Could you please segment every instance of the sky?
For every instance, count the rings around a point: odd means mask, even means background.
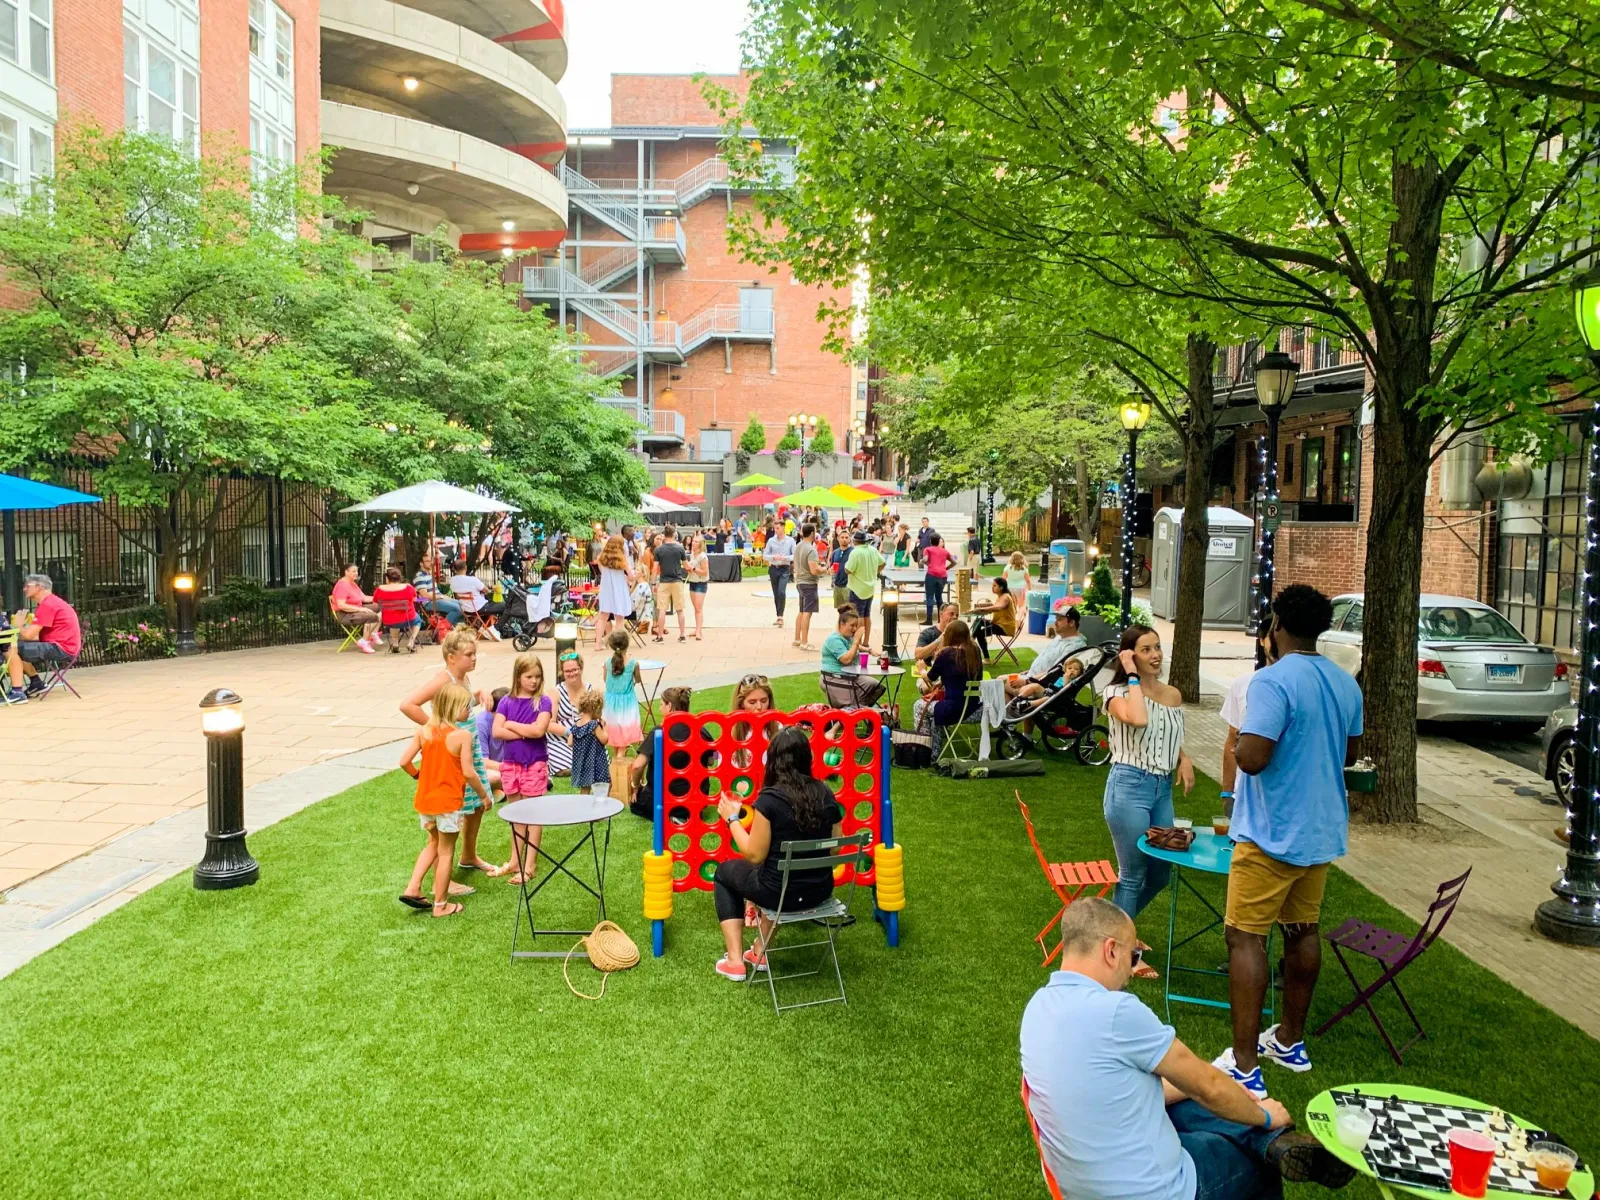
[[[734,73],[740,61],[739,35],[747,19],[746,0],[566,0],[566,29],[569,51],[569,67],[558,87],[567,104],[569,129],[610,125],[610,75],[614,73]]]

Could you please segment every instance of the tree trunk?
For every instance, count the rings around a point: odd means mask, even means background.
[[[1095,545],[1098,540],[1097,518],[1099,509],[1098,498],[1099,489],[1090,478],[1086,460],[1081,457],[1074,464],[1075,497],[1074,518],[1078,538],[1088,545]]]
[[[1189,334],[1186,347],[1188,406],[1183,434],[1186,480],[1176,611],[1168,681],[1180,691],[1186,703],[1197,703],[1200,696],[1200,667],[1209,531],[1208,518],[1210,465],[1215,415],[1213,404],[1213,375],[1216,345],[1201,335]]]
[[[1417,815],[1417,639],[1426,484],[1438,421],[1422,413],[1418,397],[1430,383],[1435,316],[1434,289],[1445,189],[1439,164],[1430,152],[1410,161],[1398,150],[1392,159],[1392,191],[1395,207],[1383,284],[1368,300],[1375,345],[1372,508],[1366,553],[1362,677],[1365,698],[1363,750],[1375,761],[1379,788],[1359,809],[1360,816],[1376,822],[1415,822]],[[1419,106],[1429,102],[1422,90],[1431,72],[1420,65],[1405,76]]]

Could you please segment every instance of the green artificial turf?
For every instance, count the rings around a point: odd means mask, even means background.
[[[330,799],[250,838],[262,882],[237,892],[199,893],[180,875],[0,982],[0,1194],[9,1197],[634,1197],[1043,1197],[1034,1149],[1018,1103],[1017,1028],[1023,1005],[1045,978],[1031,937],[1055,910],[1017,816],[1012,783],[899,772],[894,782],[898,840],[905,846],[908,901],[897,951],[868,918],[842,933],[841,952],[851,1003],[773,1015],[765,988],[747,991],[711,973],[720,945],[709,892],[678,896],[665,958],[651,959],[639,896],[648,825],[626,814],[616,820],[608,888],[613,912],[642,946],[642,965],[614,976],[601,1003],[573,998],[555,961],[507,963],[514,889],[482,879],[463,916],[437,921],[395,903],[420,841],[406,779],[397,773]],[[1591,1161],[1600,1156],[1600,1050],[1593,1041],[1440,942],[1405,976],[1409,994],[1432,1034],[1396,1069],[1362,1015],[1310,1043],[1317,1070],[1301,1077],[1267,1067],[1272,1091],[1297,1113],[1317,1090],[1340,1083],[1396,1080],[1473,1095],[1556,1129]],[[1044,778],[1019,780],[1048,855],[1063,859],[1112,855],[1100,810],[1103,773],[1052,761]],[[1327,921],[1355,913],[1406,930],[1410,922],[1336,870],[1329,883]],[[1173,1011],[1179,1035],[1206,1057],[1226,1044],[1226,1013],[1190,1007]],[[595,918],[574,888],[553,886],[540,902],[541,918],[582,927]],[[1319,1021],[1349,994],[1330,961],[1312,1015]],[[775,680],[782,707],[818,698],[814,678]],[[1217,809],[1216,786],[1205,780],[1178,811],[1203,820]],[[1148,941],[1164,944],[1165,897],[1140,922]],[[502,823],[488,819],[489,857],[507,856]],[[592,993],[599,977],[578,962],[572,979]],[[700,709],[726,705],[726,689],[697,696]],[[1137,984],[1138,993],[1159,1007],[1159,985]],[[570,845],[571,831],[550,831],[547,846]],[[1361,1182],[1344,1195],[1376,1196]]]

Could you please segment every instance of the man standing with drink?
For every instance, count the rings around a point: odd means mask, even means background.
[[[1301,1073],[1312,1068],[1302,1037],[1321,961],[1318,925],[1329,862],[1347,853],[1348,805],[1342,768],[1355,761],[1363,725],[1363,696],[1352,677],[1316,652],[1317,638],[1332,625],[1332,602],[1307,585],[1292,585],[1275,597],[1270,632],[1279,660],[1252,676],[1234,756],[1239,771],[1231,823],[1233,847],[1225,916],[1234,1045],[1214,1062],[1258,1099],[1267,1094],[1257,1057]],[[1275,923],[1283,930],[1284,1001],[1282,1022],[1260,1033],[1260,1015],[1269,981],[1267,938]]]
[[[793,554],[793,572],[799,603],[793,646],[807,652],[814,649],[809,640],[811,620],[819,609],[818,588],[825,569],[819,560],[815,538],[816,527],[808,522],[801,527],[800,537]]]

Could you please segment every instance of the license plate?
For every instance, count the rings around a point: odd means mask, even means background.
[[[1488,680],[1517,680],[1520,676],[1521,668],[1516,665],[1488,665]]]

